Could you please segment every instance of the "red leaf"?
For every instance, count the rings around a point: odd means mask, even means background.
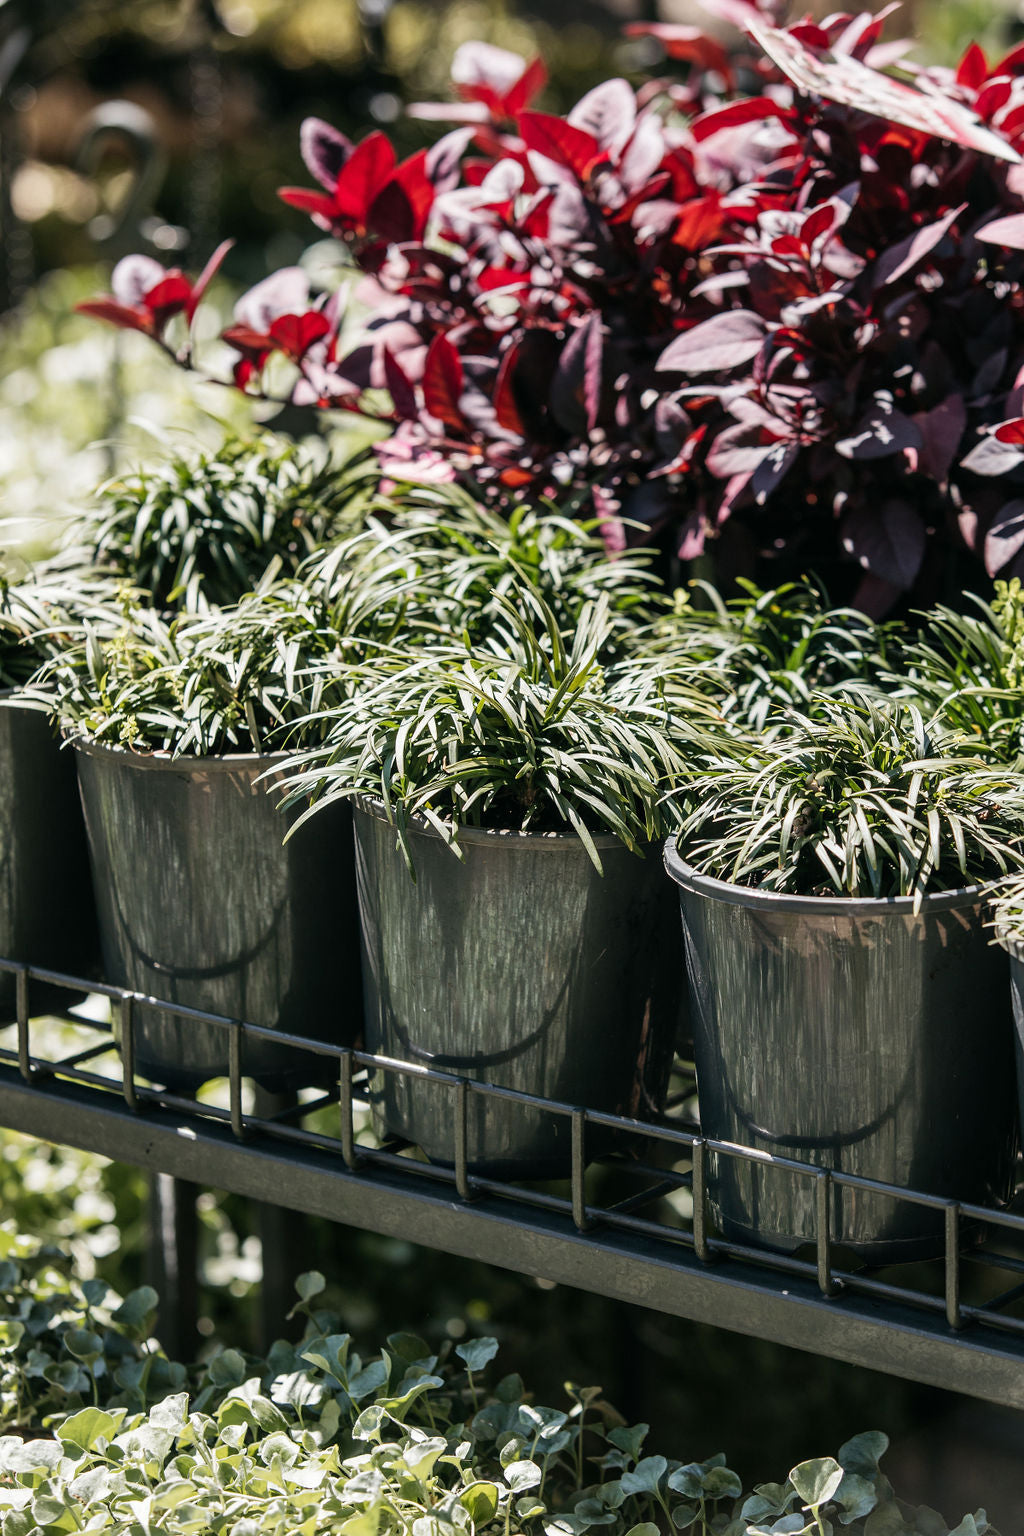
[[[727,371],[748,362],[756,356],[765,342],[767,331],[765,321],[752,312],[740,310],[715,316],[673,339],[660,357],[656,366],[659,371],[677,371],[686,374]]]
[[[701,31],[700,27],[662,23],[630,23],[623,29],[626,36],[652,36],[659,42],[669,58],[693,62],[703,70],[713,70],[721,75],[727,90],[731,90],[734,77],[727,51],[718,40]]]
[[[388,348],[384,346],[382,354],[386,385],[391,396],[396,413],[404,420],[418,420],[419,414],[415,391],[411,381],[400,364]]]
[[[594,136],[558,117],[534,111],[523,111],[518,118],[520,132],[527,147],[568,168],[582,181],[590,169],[601,156],[600,146]]]
[[[514,120],[518,115],[543,88],[547,81],[548,74],[542,58],[537,57],[526,68],[518,81],[505,95],[503,101],[504,111],[508,118]]]
[[[154,315],[157,329],[161,329],[171,317],[185,310],[190,302],[192,289],[188,281],[180,271],[170,271],[164,278],[145,294],[143,302],[146,308]]]
[[[243,323],[237,323],[226,328],[221,334],[221,339],[228,344],[242,351],[251,353],[271,351],[269,335]]]
[[[983,51],[977,42],[972,42],[962,57],[956,73],[956,84],[975,92],[984,84],[989,74],[988,64]]]
[[[443,333],[434,338],[427,352],[422,383],[426,408],[430,415],[459,431],[464,430],[465,424],[459,405],[463,387],[463,372],[461,360],[456,349]]]
[[[349,219],[365,227],[367,213],[373,201],[391,177],[396,165],[395,151],[384,133],[378,130],[371,133],[357,145],[339,173],[334,196],[334,212],[337,217]]]
[[[721,195],[714,190],[705,195],[685,202],[680,209],[678,220],[672,236],[673,243],[688,251],[699,252],[716,242],[722,232],[724,221]]]
[[[314,217],[318,217],[326,222],[332,222],[335,214],[335,204],[332,196],[305,188],[285,187],[278,189],[278,197],[286,204]]]
[[[691,129],[694,140],[701,142],[724,129],[736,127],[754,121],[763,121],[773,118],[783,121],[791,120],[793,111],[783,108],[770,99],[764,97],[741,100],[704,114],[695,120]]]
[[[427,173],[428,150],[421,150],[398,165],[391,179],[370,205],[367,221],[373,231],[389,239],[400,242],[419,239],[422,235],[434,201],[435,187]]]
[[[1005,422],[998,426],[992,435],[1001,443],[1017,446],[1024,446],[1024,417]]]
[[[283,315],[273,321],[269,330],[269,334],[276,347],[295,362],[300,362],[311,346],[331,331],[330,322],[321,311],[310,311],[300,315]]]
[[[985,243],[997,244],[1006,248],[1016,250],[1024,250],[1024,214],[1014,214],[996,220],[986,225],[976,232],[976,238]]]
[[[75,304],[74,308],[76,312],[91,316],[108,322],[122,328],[133,329],[152,334],[153,328],[153,320],[151,315],[145,311],[120,302],[113,297],[101,296],[94,299],[83,301]]]
[[[225,239],[215,250],[205,265],[192,288],[190,298],[185,311],[187,322],[191,325],[196,311],[210,283],[235,242],[231,239]]]
[[[525,430],[516,399],[514,384],[514,372],[520,348],[514,345],[506,352],[499,369],[495,385],[493,400],[496,420],[503,429],[525,438]]]

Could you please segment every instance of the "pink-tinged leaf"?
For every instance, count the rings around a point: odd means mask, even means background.
[[[894,407],[890,398],[880,393],[862,418],[856,429],[848,437],[835,441],[836,452],[847,459],[870,460],[890,456],[908,449],[921,449],[921,431],[910,418]]]
[[[621,504],[615,496],[602,486],[593,486],[592,496],[601,536],[604,542],[607,555],[611,558],[615,558],[625,550],[627,543],[625,526],[621,518]]]
[[[78,302],[74,307],[76,312],[105,321],[121,328],[138,330],[151,335],[153,330],[153,318],[148,311],[122,303],[111,296],[100,296],[94,299]]]
[[[379,130],[372,132],[357,145],[340,172],[335,189],[334,198],[335,212],[341,218],[347,218],[360,225],[365,224],[367,214],[372,203],[391,176],[396,164],[395,151],[384,133]]]
[[[982,437],[960,463],[963,470],[986,477],[997,477],[1011,472],[1024,463],[1024,443],[1005,442],[1000,440],[997,434],[990,434]]]
[[[333,197],[305,188],[282,187],[278,191],[278,198],[286,204],[318,220],[325,228],[333,222],[336,210]]]
[[[592,432],[596,426],[601,412],[603,377],[603,333],[601,315],[595,311],[584,324],[583,330],[586,334],[584,366],[584,398],[588,430]]]
[[[663,126],[656,114],[645,112],[637,120],[632,135],[621,156],[618,167],[619,178],[628,191],[635,192],[645,188],[658,171],[665,154],[666,142]]]
[[[226,239],[220,243],[208,260],[192,288],[185,312],[187,323],[191,325],[196,311],[210,284],[235,242],[231,239]]]
[[[792,110],[784,108],[769,98],[763,97],[741,100],[711,111],[697,118],[692,125],[691,131],[695,141],[701,143],[720,132],[754,122],[759,122],[775,119],[785,122],[791,121],[793,116]]]
[[[444,454],[423,441],[402,436],[411,429],[404,422],[393,437],[386,441],[373,445],[382,472],[397,483],[427,484],[450,483],[456,479],[456,470]]]
[[[525,111],[518,115],[519,130],[527,148],[572,171],[582,181],[596,161],[602,157],[599,143],[593,135],[556,116],[532,111]]]
[[[1021,158],[1004,137],[985,128],[971,111],[947,96],[928,95],[847,55],[831,61],[803,46],[792,34],[754,18],[746,28],[768,56],[803,94],[816,95],[998,159],[1019,162]]]
[[[688,515],[681,528],[678,546],[678,556],[684,561],[690,561],[699,557],[704,551],[707,530],[704,517],[697,511]]]
[[[505,93],[504,108],[508,119],[515,119],[541,91],[547,82],[548,74],[542,58],[536,57],[527,67],[516,83]]]
[[[636,121],[636,97],[633,89],[625,79],[613,78],[594,88],[581,99],[568,115],[567,121],[573,126],[582,130],[593,138],[600,150],[617,159],[630,138]]]
[[[689,374],[728,371],[752,360],[764,345],[768,333],[765,320],[750,311],[739,310],[715,316],[673,339],[661,355],[656,366],[659,371],[671,371]]]
[[[144,302],[147,293],[165,278],[166,270],[156,259],[145,255],[135,254],[122,258],[113,269],[111,280],[112,293],[115,299],[126,305],[135,305]]]
[[[391,396],[394,409],[399,417],[406,420],[417,420],[419,415],[418,406],[414,387],[401,365],[388,348],[384,346],[382,354],[386,386]]]
[[[451,80],[460,95],[471,100],[483,100],[501,115],[505,99],[522,78],[527,68],[526,59],[521,55],[485,42],[469,41],[459,46],[453,57],[451,68]]]
[[[955,77],[957,85],[971,91],[976,91],[987,81],[989,69],[985,54],[977,42],[972,42],[961,59]]]
[[[269,334],[276,347],[293,361],[300,362],[311,346],[329,333],[331,324],[321,311],[310,311],[300,315],[292,314],[281,316],[274,320],[269,329]]]
[[[294,266],[280,269],[261,281],[239,298],[234,309],[234,317],[239,323],[261,333],[267,333],[273,321],[281,315],[301,313],[307,309],[309,300],[309,279],[302,267]]]
[[[433,186],[435,193],[442,193],[453,189],[459,184],[462,158],[472,141],[472,129],[460,128],[447,133],[427,151],[424,166],[425,172]]]
[[[729,22],[743,30],[748,29],[752,21],[772,11],[773,7],[769,4],[754,3],[754,0],[702,0],[702,9],[710,14]]]
[[[427,352],[422,383],[426,409],[432,417],[459,431],[464,431],[465,423],[459,404],[464,385],[462,364],[458,352],[444,333],[436,335]]]
[[[976,237],[979,241],[998,245],[1015,250],[1024,250],[1024,213],[1003,217],[984,226],[976,232]]]
[[[775,445],[769,441],[761,441],[760,434],[752,431],[743,423],[730,426],[719,432],[706,455],[707,468],[716,478],[723,479],[742,477],[748,481],[770,453]]]
[[[456,103],[446,102],[426,102],[410,103],[405,109],[405,116],[422,121],[464,124],[488,124],[491,120],[492,114],[485,103],[474,101]]]
[[[353,144],[345,135],[326,122],[316,117],[309,117],[303,121],[300,131],[300,150],[303,161],[311,175],[329,192],[333,192],[342,168],[353,152]]]
[[[992,578],[1024,548],[1024,500],[1017,499],[1004,504],[996,514],[985,537],[984,550],[984,562],[987,573]]]
[[[967,204],[962,204],[950,210],[938,221],[915,231],[912,235],[885,250],[876,263],[874,273],[874,283],[876,287],[882,287],[897,281],[919,264],[939,245],[966,208]]]
[[[920,569],[924,556],[927,538],[925,525],[917,510],[900,499],[890,499],[879,508],[857,507],[848,513],[842,523],[841,538],[844,549],[864,568],[880,579],[901,590],[911,589]]]

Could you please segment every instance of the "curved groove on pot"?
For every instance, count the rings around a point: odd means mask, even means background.
[[[415,824],[410,832],[417,881],[411,879],[382,811],[363,801],[355,809],[356,866],[362,928],[367,1047],[386,1056],[438,1067],[464,1077],[594,1109],[645,1117],[663,1101],[681,997],[681,954],[674,894],[654,851],[645,859],[630,853],[613,837],[600,850],[606,874],[599,876],[576,836],[475,833],[460,840],[465,858],[460,862],[433,829]],[[554,1177],[567,1172],[571,1141],[570,1120],[502,1099],[473,1094],[469,1098],[468,1155],[472,1171],[489,1176]],[[436,1161],[454,1162],[454,1088],[391,1072],[372,1083],[377,1125],[414,1142]],[[596,1151],[596,1133],[589,1133],[588,1149]]]
[[[341,1045],[355,1042],[361,1009],[350,809],[341,802],[328,806],[284,844],[287,827],[298,818],[276,809],[279,757],[153,758],[85,742],[74,743],[94,869],[107,978],[116,984],[178,1004]],[[136,1061],[140,1073],[172,1087],[193,1088],[228,1071],[228,1031],[140,1003],[136,1028]],[[243,1072],[277,1091],[335,1078],[337,1065],[329,1058],[249,1038],[244,1045]]]
[[[0,704],[0,954],[75,976],[93,977],[99,970],[99,947],[85,833],[72,752],[63,751],[45,715],[21,705]],[[29,998],[34,1012],[70,1006],[82,997],[63,989],[32,984]],[[15,978],[0,973],[0,1019],[7,1021],[15,1017]]]
[[[787,897],[727,884],[696,873],[667,845],[665,864],[680,888],[702,1129],[708,1136],[946,1198],[999,1206],[1010,1196],[1016,1142],[1007,957],[990,944],[977,888],[929,896],[915,916],[910,897],[891,900]],[[725,1234],[782,1248],[815,1240],[815,1180],[778,1167],[716,1156],[712,1173],[713,1207]],[[892,1262],[942,1250],[942,1215],[919,1206],[832,1185],[831,1236],[873,1262]]]

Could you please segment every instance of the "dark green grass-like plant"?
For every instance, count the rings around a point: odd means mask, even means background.
[[[997,761],[1014,761],[1024,748],[1024,589],[1018,578],[1008,582],[995,582],[995,595],[989,604],[968,593],[974,610],[962,613],[940,606],[920,616],[920,631],[905,645],[904,672],[888,679],[894,691],[917,701],[922,709],[934,714],[945,726],[973,736],[981,752]]]
[[[699,581],[675,592],[672,608],[630,636],[629,646],[638,654],[674,661],[686,675],[699,677],[700,687],[719,702],[727,726],[760,732],[788,706],[807,711],[820,699],[854,690],[878,692],[883,668],[894,665],[898,647],[895,626],[877,624],[854,610],[831,607],[822,588],[810,580],[765,591],[741,579],[742,596],[726,600],[712,585]]]
[[[631,661],[601,665],[611,623],[607,596],[584,607],[571,646],[563,641],[557,618],[537,592],[523,586],[514,602],[503,595],[495,599],[498,622],[487,646],[427,646],[413,656],[397,651],[361,668],[331,718],[323,745],[304,755],[302,771],[289,782],[293,799],[311,797],[316,802],[364,794],[382,802],[407,859],[409,818],[422,816],[457,851],[461,825],[524,832],[576,832],[599,870],[602,864],[592,834],[612,833],[634,852],[665,835],[677,818],[674,802],[666,797],[683,772],[686,739],[707,707],[700,698],[666,704],[657,666]]]
[[[270,582],[234,607],[170,620],[126,596],[120,628],[109,634],[87,624],[83,638],[58,651],[40,673],[35,687],[41,701],[50,707],[67,734],[136,751],[196,756],[230,753],[262,753],[282,749],[303,721],[306,741],[315,741],[324,706],[333,702],[332,680],[340,671],[337,636],[327,625],[323,607],[307,587],[293,582]]]
[[[291,575],[318,546],[356,526],[366,488],[365,469],[360,463],[341,471],[322,445],[300,445],[265,436],[252,441],[229,439],[216,451],[199,448],[181,449],[159,462],[109,481],[98,489],[96,503],[71,529],[71,541],[87,550],[95,564],[145,592],[157,609],[199,611],[218,605],[230,605],[258,585],[273,561],[284,576]]]
[[[992,767],[962,737],[936,732],[912,705],[843,702],[821,697],[810,714],[789,712],[769,738],[724,738],[701,758],[686,786],[679,847],[687,861],[700,872],[740,885],[794,895],[922,898],[927,892],[957,889],[1001,876],[1019,864],[1024,826],[1024,779],[1010,770]]]
[[[306,568],[307,579],[323,588],[339,631],[372,644],[402,644],[409,647],[465,636],[471,644],[483,644],[505,621],[502,600],[516,604],[523,588],[536,592],[547,606],[564,641],[570,641],[586,605],[606,596],[608,616],[602,660],[620,653],[640,623],[648,622],[665,601],[660,583],[643,551],[630,551],[610,560],[596,524],[573,521],[551,510],[521,506],[505,519],[456,486],[409,489],[400,501],[380,502],[363,530],[312,560]],[[532,622],[532,610],[520,607],[524,617]]]

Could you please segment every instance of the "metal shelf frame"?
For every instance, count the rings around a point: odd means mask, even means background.
[[[0,957],[0,970],[16,975],[17,1019],[0,1037],[0,1124],[47,1141],[77,1146],[149,1171],[508,1268],[514,1271],[1015,1407],[1024,1407],[1024,1215],[947,1200],[706,1138],[684,1112],[693,1086],[684,1084],[673,1107],[655,1123],[640,1122],[545,1100],[415,1065],[228,1019]],[[808,1249],[789,1254],[743,1246],[714,1232],[709,1201],[709,1166],[713,1157],[772,1163],[814,1183],[817,1237]],[[514,1099],[537,1114],[565,1116],[571,1124],[571,1158],[565,1181],[537,1186],[476,1176],[467,1156],[470,1105],[475,1095]],[[844,1185],[935,1210],[944,1235],[943,1256],[929,1263],[872,1272],[834,1248],[830,1230],[832,1185]],[[222,1103],[206,1102],[143,1082],[135,1069],[135,1031],[140,1009],[154,1007],[225,1030],[228,1068]],[[449,1094],[454,1116],[454,1167],[431,1164],[406,1143],[374,1137],[364,1107],[377,1074],[415,1074]],[[245,1039],[270,1039],[331,1061],[336,1087],[304,1100],[253,1098],[242,1072]],[[64,1011],[73,1048],[47,1051],[33,1022],[32,989],[37,984],[106,996],[119,1025],[119,1047],[109,1027]],[[597,1130],[624,1149],[589,1162],[587,1136]]]

